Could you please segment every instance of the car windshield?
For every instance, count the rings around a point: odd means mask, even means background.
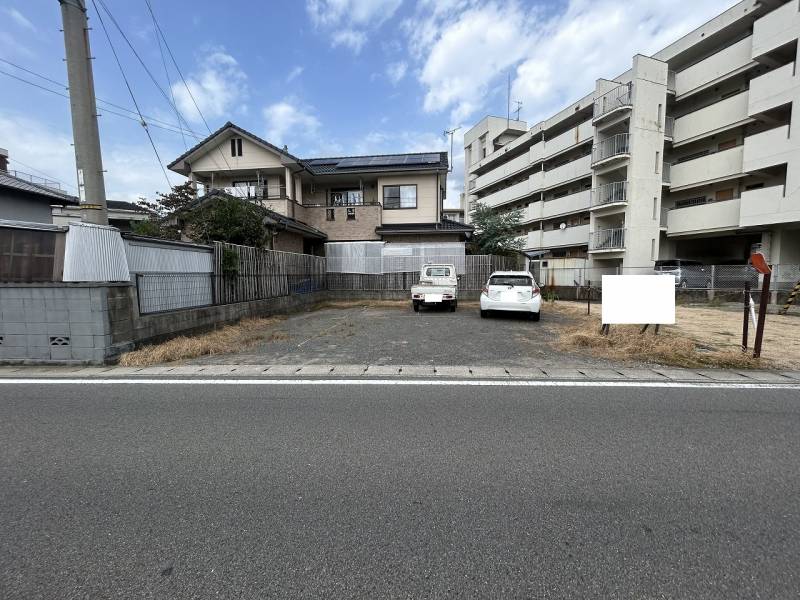
[[[509,286],[528,287],[532,286],[533,282],[532,278],[522,275],[517,276],[507,275],[502,276],[494,276],[490,278],[489,285],[494,286]]]
[[[450,269],[446,267],[434,267],[426,269],[426,276],[431,277],[450,277]]]

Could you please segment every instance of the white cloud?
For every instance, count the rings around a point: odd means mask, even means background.
[[[176,82],[172,88],[178,108],[189,121],[198,122],[202,120],[194,104],[195,100],[206,120],[222,117],[227,117],[234,111],[242,107],[242,102],[248,95],[247,77],[235,58],[221,49],[214,49],[205,54],[200,61],[198,69],[186,79],[191,95],[182,82]]]
[[[26,29],[30,31],[36,31],[36,28],[32,22],[21,13],[17,9],[9,7],[2,10],[20,27]]]
[[[392,17],[401,4],[403,0],[307,0],[306,5],[307,12],[314,26],[331,32],[331,41],[333,46],[346,46],[356,53],[360,52],[366,42],[371,31],[378,28],[387,20]]]
[[[296,98],[290,97],[279,102],[266,106],[263,110],[263,115],[266,122],[266,140],[278,146],[285,144],[290,145],[290,153],[293,146],[298,144],[302,147],[319,134],[321,123],[311,108],[304,106]]]
[[[10,168],[31,173],[35,168],[64,183],[61,188],[70,194],[77,195],[75,158],[69,129],[60,129],[38,120],[9,113],[0,113],[0,139],[4,140],[10,156]],[[131,122],[131,128],[143,139],[140,144],[103,143],[103,160],[107,198],[115,200],[137,201],[142,196],[154,199],[156,191],[166,191],[167,187],[163,173],[148,143],[141,133],[141,126]],[[157,141],[162,157],[177,156],[178,150]],[[173,185],[183,181],[182,177],[174,173],[169,173]]]
[[[301,75],[304,71],[304,67],[300,66],[294,66],[289,73],[286,78],[286,82],[289,83]]]
[[[388,78],[393,85],[397,85],[402,80],[403,80],[407,72],[408,66],[405,61],[400,61],[398,62],[387,64],[386,73]]]
[[[505,108],[505,77],[509,70],[513,73],[513,97],[524,102],[523,115],[530,115],[531,122],[547,117],[565,105],[590,93],[598,77],[613,77],[630,68],[632,55],[653,53],[729,7],[731,0],[694,0],[691,11],[676,11],[674,0],[650,0],[646,2],[631,2],[623,0],[570,0],[558,13],[544,12],[542,8],[524,6],[518,2],[481,2],[477,0],[419,0],[415,16],[404,23],[410,54],[420,63],[419,80],[425,89],[424,109],[429,112],[450,111],[451,122],[460,122],[500,104]]]
[[[342,46],[347,47],[357,54],[360,52],[367,40],[367,36],[364,32],[351,29],[342,29],[333,33],[331,42],[333,47]]]

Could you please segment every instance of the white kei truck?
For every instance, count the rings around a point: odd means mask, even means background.
[[[412,305],[415,312],[419,312],[421,306],[447,306],[452,313],[457,309],[458,289],[458,277],[455,266],[451,264],[424,264],[420,272],[419,283],[411,288]]]

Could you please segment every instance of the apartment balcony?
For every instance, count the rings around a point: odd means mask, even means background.
[[[743,162],[743,169],[748,172],[786,163],[791,164],[793,156],[797,154],[796,146],[791,138],[789,125],[785,125],[758,134],[746,137],[744,141]]]
[[[757,64],[752,58],[753,36],[749,36],[736,43],[683,70],[676,73],[676,96],[680,99],[701,91],[737,74],[746,71]]]
[[[744,174],[743,165],[743,145],[687,161],[671,165],[670,184],[671,190],[675,191],[740,177]]]
[[[676,90],[676,72],[673,70],[668,70],[667,75],[667,89],[668,93],[675,94]]]
[[[754,22],[753,27],[752,58],[757,58],[797,39],[800,28],[800,13],[796,2],[789,2],[770,12]]]
[[[785,196],[785,186],[781,185],[742,192],[739,222],[739,227],[758,227],[783,223],[791,223],[800,221],[800,206],[796,195],[792,197]]]
[[[675,118],[671,116],[666,116],[665,119],[664,131],[664,135],[665,139],[674,140]]]
[[[604,229],[590,233],[589,240],[589,253],[618,252],[624,250],[625,246],[625,228],[614,228],[612,229]]]
[[[549,140],[546,139],[533,147],[531,157],[532,160],[538,160],[551,158],[582,143],[590,142],[594,135],[594,128],[591,121],[585,121],[577,126]]]
[[[541,173],[543,180],[541,186],[542,189],[548,189],[586,177],[591,176],[591,157],[587,155],[545,172]],[[532,192],[536,189],[532,187]]]
[[[675,120],[675,129],[673,139],[673,147],[677,147],[742,125],[752,121],[748,114],[749,91],[745,91],[683,116]]]
[[[622,181],[620,182],[613,182],[601,185],[591,191],[591,209],[595,210],[603,208],[618,207],[627,205],[627,199],[628,181]]]
[[[630,111],[633,105],[632,98],[632,84],[623,84],[595,99],[593,111],[593,123],[609,118],[613,115],[621,112]]]
[[[751,80],[749,92],[749,102],[747,112],[749,116],[756,116],[772,109],[791,103],[798,95],[798,88],[800,88],[800,77],[795,71],[795,63],[792,62]]]
[[[490,171],[480,176],[474,181],[474,185],[472,189],[478,190],[494,184],[506,178],[515,174],[531,165],[528,152],[499,165]]]
[[[570,247],[575,246],[587,246],[590,235],[590,225],[586,225],[576,226],[542,232],[542,248]]]
[[[523,209],[520,223],[528,223],[541,220],[542,218],[543,201],[538,201],[530,204]]]
[[[603,140],[594,146],[592,150],[591,167],[595,168],[618,160],[625,159],[630,157],[630,133],[621,133]]]
[[[672,165],[666,162],[662,162],[662,184],[665,186],[669,186],[671,183],[671,169]]]
[[[726,231],[731,231],[739,228],[740,204],[740,198],[730,200],[710,203],[683,208],[672,209],[667,214],[667,236],[677,236],[697,234],[705,234]]]
[[[524,238],[523,245],[523,249],[542,249],[542,242],[541,244],[542,237],[542,231],[538,229],[528,232]]]
[[[489,207],[494,207],[509,203],[523,198],[529,195],[529,181],[526,179],[514,185],[505,188],[485,196],[479,199],[480,202]]]
[[[546,219],[574,213],[588,211],[590,204],[590,190],[585,190],[580,192],[544,201],[542,209],[542,218]]]

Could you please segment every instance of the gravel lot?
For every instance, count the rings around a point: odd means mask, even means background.
[[[455,314],[445,310],[426,309],[414,314],[409,304],[399,302],[397,306],[330,308],[294,315],[277,324],[268,340],[241,353],[202,357],[189,364],[290,364],[457,365],[528,366],[533,362],[541,366],[586,365],[603,367],[612,364],[607,361],[568,355],[552,349],[557,329],[568,323],[569,317],[549,312],[544,306],[541,322],[533,322],[521,315],[503,315],[481,320],[477,303],[462,303]]]

